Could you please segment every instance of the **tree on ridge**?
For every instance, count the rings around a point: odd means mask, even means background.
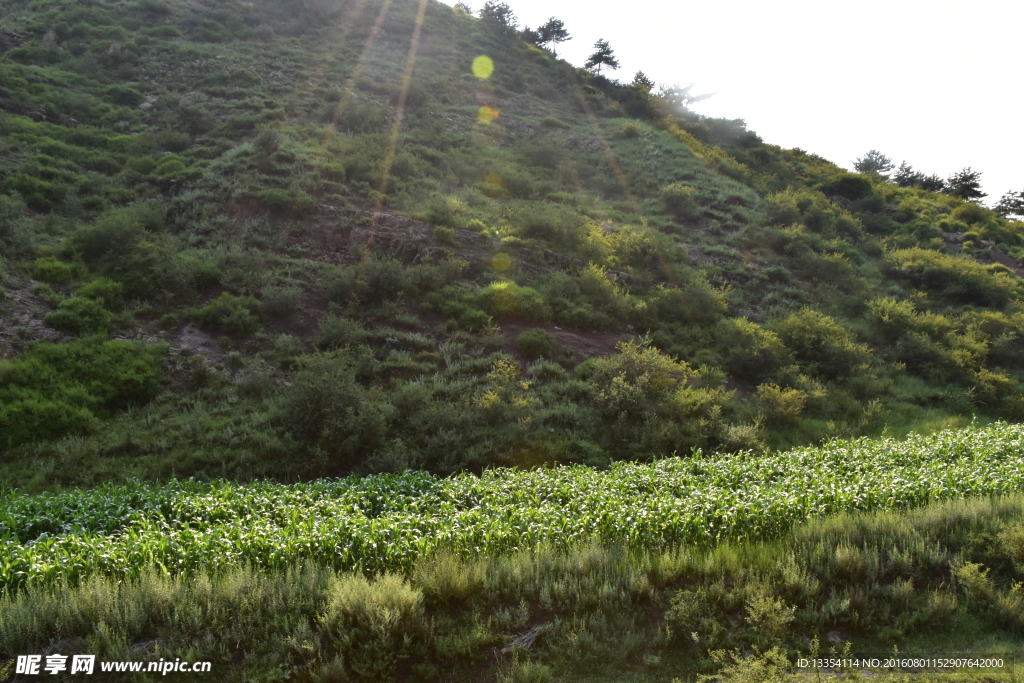
[[[606,66],[611,69],[619,69],[619,63],[615,56],[608,42],[603,39],[598,39],[594,45],[595,51],[588,59],[583,68],[590,70],[595,68],[599,74],[602,67]]]

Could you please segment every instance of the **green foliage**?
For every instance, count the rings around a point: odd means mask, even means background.
[[[808,397],[806,392],[797,389],[789,388],[785,389],[775,384],[758,385],[756,398],[769,420],[778,424],[794,424],[804,409]]]
[[[983,198],[987,194],[980,191],[980,180],[981,172],[973,171],[970,167],[966,167],[959,172],[951,176],[946,182],[944,191],[966,201],[971,201]]]
[[[100,216],[92,223],[78,228],[68,238],[66,248],[95,270],[120,283],[135,296],[146,297],[155,294],[175,274],[171,249],[165,237],[159,233],[163,225],[163,210],[161,206],[140,204],[113,210]]]
[[[858,173],[867,174],[874,174],[886,179],[889,173],[894,167],[892,160],[877,150],[872,149],[863,156],[857,159],[854,164],[854,168]]]
[[[65,284],[82,279],[87,275],[87,271],[81,264],[73,263],[65,263],[52,257],[46,257],[35,260],[32,273],[35,279],[52,284]]]
[[[81,296],[76,296],[60,302],[56,310],[46,314],[44,321],[46,325],[66,333],[78,335],[96,333],[105,333],[112,315],[104,308],[103,303],[94,299]]]
[[[566,129],[570,127],[568,124],[555,117],[548,116],[546,117],[542,117],[539,122],[544,127],[558,130],[559,129]]]
[[[396,665],[421,648],[427,632],[422,593],[408,585],[400,576],[384,575],[371,582],[363,576],[356,575],[333,581],[328,591],[328,604],[320,620],[332,649],[340,655],[347,668],[362,679],[383,679],[391,676]]]
[[[302,296],[302,288],[295,286],[287,286],[279,287],[269,286],[262,289],[262,310],[265,315],[278,320],[295,320],[301,313],[300,305]]]
[[[780,337],[773,331],[767,330],[753,322],[742,318],[733,318],[720,321],[716,329],[716,336],[724,351],[726,366],[732,374],[747,381],[755,383],[770,378],[792,362],[792,356]]]
[[[111,657],[158,633],[175,643],[189,637],[192,661],[209,661],[229,647],[243,648],[246,654],[218,672],[225,681],[251,680],[271,673],[320,680],[388,680],[407,670],[420,680],[435,680],[442,670],[509,683],[624,678],[635,675],[641,653],[645,665],[704,683],[795,683],[820,673],[813,668],[793,669],[795,657],[842,656],[838,649],[823,653],[818,636],[837,631],[861,647],[881,652],[895,641],[901,656],[914,657],[930,643],[952,640],[974,650],[976,642],[993,643],[1005,660],[1021,623],[1014,543],[1022,528],[1022,498],[1016,496],[932,503],[918,510],[851,515],[808,522],[770,543],[737,543],[708,548],[670,547],[647,549],[585,542],[564,550],[544,545],[519,553],[437,552],[416,561],[405,575],[337,572],[323,562],[303,561],[270,568],[257,565],[178,573],[146,568],[133,578],[98,576],[53,590],[44,581],[0,598],[0,651],[43,652],[57,637],[96,644]],[[17,523],[33,507],[62,518],[72,511],[96,530],[114,528],[146,502],[204,519],[232,513],[232,506],[249,502],[237,490],[175,484],[159,489],[135,484],[128,497],[122,488],[43,499],[9,498],[10,521]],[[871,678],[888,683],[947,680],[950,674],[876,672]],[[377,477],[355,502],[363,505],[386,492]],[[505,646],[512,651],[492,665],[494,649]],[[41,521],[34,531],[57,530],[54,521]],[[972,671],[968,677],[1000,677],[1003,673]],[[153,655],[177,656],[157,642]],[[109,505],[128,499],[127,509]],[[253,486],[246,493],[268,493]],[[334,495],[346,492],[335,482]],[[317,506],[324,499],[302,501]]]
[[[457,247],[461,246],[456,237],[454,229],[449,227],[439,225],[434,228],[434,238],[440,243],[448,246]]]
[[[225,292],[198,310],[192,316],[200,326],[213,331],[235,335],[251,334],[258,329],[261,303],[252,297],[238,296]]]
[[[592,265],[576,274],[555,271],[538,283],[538,287],[551,307],[554,320],[562,323],[586,328],[613,329],[620,326],[629,317],[630,301],[623,289],[610,279],[606,271],[596,266]]]
[[[449,326],[473,332],[484,330],[491,325],[491,316],[479,307],[476,294],[470,286],[460,283],[452,285],[448,285],[427,294],[425,304],[428,308],[438,311],[449,321]]]
[[[76,290],[75,296],[84,298],[97,300],[102,303],[103,307],[111,311],[116,310],[120,307],[123,297],[123,287],[120,283],[105,277],[98,277]]]
[[[831,203],[819,191],[787,189],[769,196],[768,217],[771,223],[784,226],[799,223],[804,225],[812,231],[827,237],[837,236],[856,239],[862,234],[857,220],[845,213],[842,208]]]
[[[661,197],[667,208],[678,217],[689,219],[697,218],[700,214],[700,208],[695,200],[697,188],[679,183],[673,183],[661,189]]]
[[[380,403],[355,380],[358,360],[352,353],[343,351],[316,356],[297,374],[283,399],[280,418],[292,434],[310,449],[311,454],[322,461],[329,470],[346,470],[380,444],[385,436],[386,424],[385,416],[386,406]]]
[[[366,332],[358,322],[344,317],[329,313],[321,318],[318,329],[313,341],[315,347],[322,350],[338,349],[349,346],[355,346],[363,342],[366,337]]]
[[[906,278],[915,285],[926,288],[953,303],[1000,307],[1005,306],[1017,293],[1017,284],[1010,276],[990,267],[984,266],[971,259],[956,257],[927,249],[912,248],[892,251],[886,257],[887,265],[893,272]]]
[[[61,344],[38,343],[16,361],[0,361],[0,425],[6,447],[94,431],[99,424],[97,419],[136,403],[143,403],[154,397],[159,388],[161,375],[159,361],[166,351],[166,345],[148,346],[94,336]]]
[[[97,573],[131,578],[153,565],[177,572],[216,571],[240,565],[285,567],[306,559],[339,569],[376,573],[410,571],[420,559],[442,549],[468,556],[549,547],[567,549],[592,541],[652,549],[785,536],[800,521],[845,512],[902,509],[940,500],[1016,492],[1022,484],[1021,426],[1002,424],[897,440],[843,441],[778,453],[665,458],[648,464],[618,463],[605,471],[579,466],[535,470],[497,469],[442,478],[416,471],[297,484],[178,481],[162,485],[139,482],[108,487],[102,492],[75,491],[55,496],[6,495],[0,530],[8,538],[7,564],[0,567],[0,584],[4,589],[82,579]],[[317,356],[292,384],[283,407],[296,436],[320,447],[312,456],[342,460],[378,435],[379,416],[371,395],[355,381],[355,358],[344,353]],[[864,528],[833,518],[796,535],[807,554],[827,539],[830,547],[847,546],[820,580],[868,582],[886,578],[875,573],[888,565],[855,560]],[[641,371],[653,381],[673,382],[656,371],[670,368],[664,359]],[[209,535],[224,539],[215,553],[209,552]],[[906,568],[893,564],[892,578],[903,578]],[[103,367],[117,376],[129,376],[132,370]],[[941,530],[943,525],[923,512],[921,519]],[[934,577],[934,559],[921,570]],[[752,593],[741,598],[775,598]],[[128,368],[142,363],[137,353]],[[32,543],[46,533],[48,543]]]
[[[594,45],[595,52],[589,56],[584,66],[587,69],[595,69],[599,74],[602,67],[607,67],[614,70],[619,68],[619,64],[608,42],[602,39],[598,39]]]
[[[488,313],[496,317],[509,317],[514,316],[542,322],[550,318],[550,311],[542,295],[533,288],[521,286],[511,281],[500,281],[492,283],[480,291],[476,297],[481,308]]]
[[[0,254],[11,256],[25,254],[32,250],[34,243],[34,236],[30,227],[23,217],[25,205],[21,198],[3,194],[0,194],[0,250]]]
[[[516,345],[520,352],[530,360],[535,360],[539,358],[553,358],[557,351],[557,345],[553,336],[543,329],[535,328],[526,331],[519,335],[516,341]]]
[[[769,327],[811,372],[826,379],[836,380],[864,371],[871,358],[871,350],[859,342],[848,329],[832,318],[811,309],[802,309],[772,323]]]

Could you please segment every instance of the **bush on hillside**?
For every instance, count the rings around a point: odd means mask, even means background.
[[[57,310],[46,314],[43,322],[48,326],[63,332],[76,335],[106,332],[111,315],[98,300],[80,296],[76,296],[60,302]]]
[[[1013,277],[989,266],[984,266],[969,258],[951,256],[940,252],[918,248],[910,248],[890,252],[885,259],[891,273],[903,276],[914,284],[935,292],[952,303],[1003,307],[1015,296],[1019,286]]]
[[[769,326],[793,353],[801,364],[814,374],[826,379],[837,380],[858,373],[860,367],[870,362],[872,353],[868,347],[857,342],[852,332],[832,318],[812,309],[803,309],[772,322]]]
[[[329,313],[321,318],[318,329],[313,339],[313,343],[316,348],[323,350],[331,350],[360,344],[366,339],[367,333],[357,321],[334,314]]]
[[[78,256],[93,269],[122,284],[133,296],[148,297],[158,292],[167,284],[174,284],[174,259],[171,245],[163,234],[163,208],[156,205],[139,204],[113,210],[102,215],[90,224],[78,228],[68,239],[65,246],[66,250]]]
[[[197,324],[204,328],[212,331],[235,335],[251,334],[257,330],[259,325],[260,302],[251,297],[238,296],[225,292],[205,306],[195,312],[193,316]]]
[[[120,283],[105,277],[99,277],[79,288],[75,293],[75,297],[83,297],[89,299],[94,299],[100,301],[106,309],[113,311],[118,309],[122,303],[123,295],[123,287]]]
[[[742,318],[723,319],[716,327],[715,335],[726,359],[726,366],[731,374],[748,382],[757,383],[771,378],[793,362],[792,355],[778,335],[749,320]]]
[[[33,266],[32,274],[35,279],[52,284],[66,284],[86,277],[88,273],[82,264],[74,263],[66,263],[51,257],[44,257],[36,260]]]
[[[479,292],[476,298],[481,308],[495,317],[522,317],[532,320],[543,322],[550,318],[550,311],[542,295],[534,289],[530,287],[521,286],[511,281],[500,281],[489,285]]]
[[[374,400],[369,392],[356,381],[357,359],[353,353],[341,350],[313,357],[293,380],[285,395],[278,419],[286,430],[320,457],[318,464],[333,471],[350,467],[381,445],[387,432],[386,414],[389,407]]]
[[[856,201],[865,198],[873,192],[873,186],[871,181],[861,175],[846,173],[841,173],[832,177],[820,187],[820,191],[827,196],[840,196],[852,201]]]
[[[7,447],[90,432],[99,426],[98,419],[131,405],[146,402],[155,396],[161,384],[160,361],[168,349],[165,344],[152,346],[94,336],[61,344],[39,343],[15,361],[0,361],[0,443]]]
[[[557,344],[553,336],[545,330],[537,328],[526,331],[519,335],[516,341],[517,347],[522,354],[531,360],[536,360],[539,358],[553,358],[557,351]]]

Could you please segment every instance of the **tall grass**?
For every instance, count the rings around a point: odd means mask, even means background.
[[[274,569],[243,567],[183,576],[147,569],[131,580],[95,576],[76,585],[35,586],[0,598],[0,660],[18,654],[75,648],[109,659],[184,658],[213,661],[224,681],[247,680],[275,671],[302,680],[433,680],[444,672],[455,680],[479,680],[482,670],[511,679],[530,667],[579,680],[599,679],[612,671],[659,680],[732,670],[715,661],[713,651],[775,651],[781,673],[789,674],[794,657],[838,634],[861,652],[941,650],[953,653],[983,646],[1010,656],[1024,629],[1019,583],[1024,575],[1024,494],[936,503],[914,510],[848,514],[801,524],[779,540],[653,550],[591,544],[466,557],[445,551],[420,560],[406,573],[369,577],[301,561]]]

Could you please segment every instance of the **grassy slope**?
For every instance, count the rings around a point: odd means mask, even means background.
[[[31,488],[99,482],[125,474],[292,478],[417,467],[443,472],[494,465],[610,461],[702,449],[783,447],[835,435],[897,433],[966,423],[969,416],[1018,418],[1022,329],[1017,276],[985,259],[1021,256],[1019,226],[960,199],[847,174],[814,155],[764,144],[738,122],[669,116],[664,100],[573,69],[494,26],[429,2],[407,89],[401,87],[416,7],[401,2],[383,14],[375,3],[188,5],[168,2],[41,6],[8,1],[2,22],[8,48],[2,59],[4,305],[18,324],[2,331],[7,367],[5,480]],[[87,365],[92,354],[68,343],[91,333],[170,344],[170,353],[144,372],[162,372],[164,384],[126,399],[76,382],[72,360],[26,362],[63,353],[28,350],[34,340],[54,340]],[[354,380],[346,392],[331,392],[297,372],[309,364]],[[651,345],[598,363],[580,363],[641,332]],[[479,80],[469,70],[479,53],[494,59],[494,75]],[[298,425],[309,401],[332,406]],[[532,342],[515,343],[522,332],[536,328]],[[965,232],[963,245],[942,237]]]

